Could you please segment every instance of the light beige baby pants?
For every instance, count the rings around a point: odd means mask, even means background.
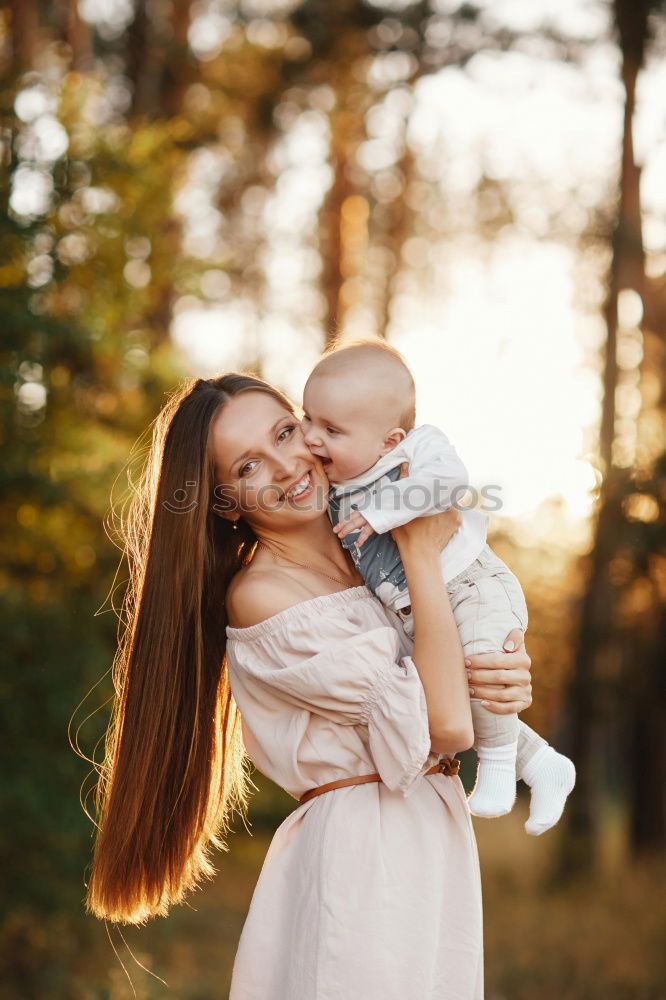
[[[517,578],[500,558],[486,544],[477,558],[460,574],[446,584],[465,656],[480,653],[502,651],[507,636],[514,627],[525,631],[528,623],[528,613],[522,589]],[[519,723],[517,714],[497,715],[483,708],[479,699],[471,698],[471,704],[476,747],[499,747],[514,743],[518,740]],[[397,612],[407,633],[413,638],[413,618],[410,610]]]

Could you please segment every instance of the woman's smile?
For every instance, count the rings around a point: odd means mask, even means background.
[[[292,500],[296,502],[300,502],[311,494],[314,487],[314,480],[310,469],[298,482],[293,485],[286,491],[285,495],[288,500]]]

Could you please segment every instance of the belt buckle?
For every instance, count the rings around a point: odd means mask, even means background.
[[[445,775],[450,776],[454,776],[458,774],[460,763],[459,759],[455,757],[451,758],[444,758],[439,761],[438,764],[439,771]]]

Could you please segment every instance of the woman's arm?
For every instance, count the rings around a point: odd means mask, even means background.
[[[438,554],[460,525],[460,515],[454,509],[443,513],[419,517],[405,525],[394,529],[392,533],[398,547],[407,578],[414,624],[414,644],[412,656],[425,691],[432,747],[435,752],[450,754],[470,748],[474,738],[467,680],[461,643],[451,609],[447,590],[442,578]]]
[[[521,712],[532,703],[532,693],[530,671],[531,661],[525,649],[523,631],[514,628],[509,634],[503,646],[506,652],[477,654],[465,660],[471,695],[482,699],[487,710],[495,714],[508,714]]]

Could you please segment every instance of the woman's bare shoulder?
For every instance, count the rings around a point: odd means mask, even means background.
[[[292,576],[279,567],[248,567],[239,571],[233,578],[227,591],[225,604],[229,626],[235,628],[246,628],[261,622],[312,596],[310,592]]]

